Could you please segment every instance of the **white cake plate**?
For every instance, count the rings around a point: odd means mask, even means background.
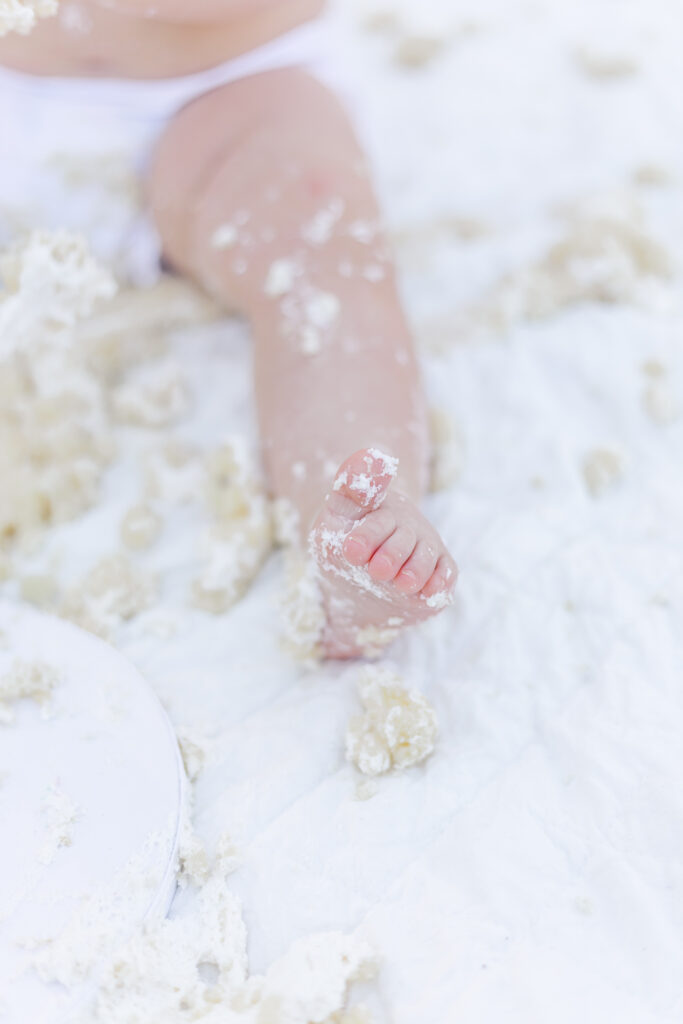
[[[47,713],[30,700],[14,702],[15,721],[0,728],[0,1024],[54,1024],[67,1020],[92,993],[98,966],[110,943],[132,933],[147,917],[166,914],[175,890],[175,873],[185,781],[176,739],[161,704],[135,668],[108,645],[66,622],[23,607],[0,602],[0,677],[11,668],[15,659],[45,661],[56,667],[61,678]],[[64,978],[69,985],[42,981],[34,967],[35,958],[60,948],[51,942],[77,920],[82,924],[75,951],[83,964],[83,979]],[[59,811],[49,811],[51,798],[78,809],[73,824],[65,826],[62,845],[57,846]]]

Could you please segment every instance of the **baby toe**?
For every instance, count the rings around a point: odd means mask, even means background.
[[[334,502],[334,495],[339,495],[353,502],[357,507],[357,511],[365,512],[379,509],[385,498],[390,485],[397,472],[398,460],[374,448],[358,450],[341,465],[336,476],[331,497]]]
[[[422,589],[434,572],[438,561],[438,551],[432,543],[424,540],[420,540],[411,556],[403,566],[395,581],[398,588],[408,594],[416,593]]]
[[[422,589],[422,594],[427,598],[432,597],[439,593],[446,593],[452,591],[457,580],[458,571],[454,560],[448,555],[442,555],[439,560],[435,570]]]
[[[368,566],[371,577],[378,582],[386,582],[394,579],[403,565],[411,556],[415,548],[417,538],[415,532],[410,526],[401,525],[395,531],[382,545],[375,553]]]
[[[382,509],[367,515],[357,524],[346,538],[343,545],[343,553],[348,562],[355,566],[363,566],[371,559],[376,551],[396,529],[396,519],[390,511]]]

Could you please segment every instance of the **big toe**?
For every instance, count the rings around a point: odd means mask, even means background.
[[[335,515],[353,520],[358,520],[369,513],[380,508],[386,496],[388,489],[398,470],[398,459],[375,448],[368,448],[357,451],[342,463],[336,475],[332,490],[328,498],[328,507]]]

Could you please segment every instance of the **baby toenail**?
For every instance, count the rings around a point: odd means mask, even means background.
[[[403,570],[400,575],[403,580],[408,583],[413,584],[417,581],[417,577],[415,573],[411,570]]]

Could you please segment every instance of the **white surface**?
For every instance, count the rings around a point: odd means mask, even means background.
[[[180,818],[182,771],[174,735],[159,702],[136,670],[108,645],[60,620],[0,602],[0,675],[10,668],[15,658],[44,661],[55,666],[62,678],[55,691],[49,719],[30,701],[16,702],[17,721],[0,729],[0,816],[3,840],[0,849],[0,1015],[3,1024],[51,1024],[68,1018],[68,1012],[88,994],[82,985],[69,995],[60,985],[43,985],[31,967],[33,957],[44,941],[59,934],[87,897],[96,892],[109,909],[106,924],[122,937],[148,916],[166,912],[175,887],[175,864]],[[43,808],[47,794],[55,785],[79,808],[73,827],[72,844],[57,848],[47,864],[41,856],[49,827]],[[125,887],[125,867],[135,855],[145,867],[145,885],[132,889]],[[157,837],[152,848],[148,842],[150,835]]]
[[[283,576],[274,558],[245,602],[218,620],[186,608],[201,524],[194,510],[172,511],[160,546],[142,560],[162,573],[162,607],[129,624],[117,639],[168,703],[174,723],[206,732],[214,753],[197,786],[198,825],[209,840],[227,828],[243,843],[244,865],[233,881],[243,896],[254,969],[264,968],[297,937],[317,929],[364,924],[384,952],[378,1015],[394,1024],[576,1024],[679,1024],[683,1013],[682,795],[683,422],[659,428],[641,410],[642,361],[656,356],[667,365],[673,388],[683,397],[681,313],[588,306],[423,360],[430,394],[457,414],[468,453],[459,485],[428,504],[462,566],[459,607],[394,649],[399,668],[435,702],[442,727],[438,753],[423,769],[384,781],[376,798],[358,803],[353,774],[343,759],[343,736],[356,696],[336,666],[302,674],[279,652],[275,606]],[[338,34],[367,89],[365,106],[389,222],[404,238],[400,251],[408,308],[417,326],[458,311],[509,269],[526,265],[559,230],[551,212],[558,203],[626,186],[640,163],[661,162],[673,176],[669,187],[638,191],[649,222],[672,252],[678,290],[683,256],[680,7],[668,2],[473,0],[458,2],[404,4],[413,20],[475,21],[480,31],[461,38],[429,70],[401,75],[390,66],[391,39],[361,35],[350,16]],[[196,414],[183,432],[209,443],[250,423],[247,332],[234,322],[219,330],[190,333],[174,346],[197,395]],[[69,580],[118,544],[119,519],[139,495],[138,453],[157,443],[148,433],[121,433],[121,463],[111,472],[102,508],[55,534],[50,551]],[[586,494],[580,468],[587,449],[617,442],[628,455],[623,485],[599,501]],[[635,53],[640,74],[611,84],[591,81],[577,70],[571,52],[585,42],[600,51]],[[491,233],[469,245],[424,226],[455,213],[484,219]]]

